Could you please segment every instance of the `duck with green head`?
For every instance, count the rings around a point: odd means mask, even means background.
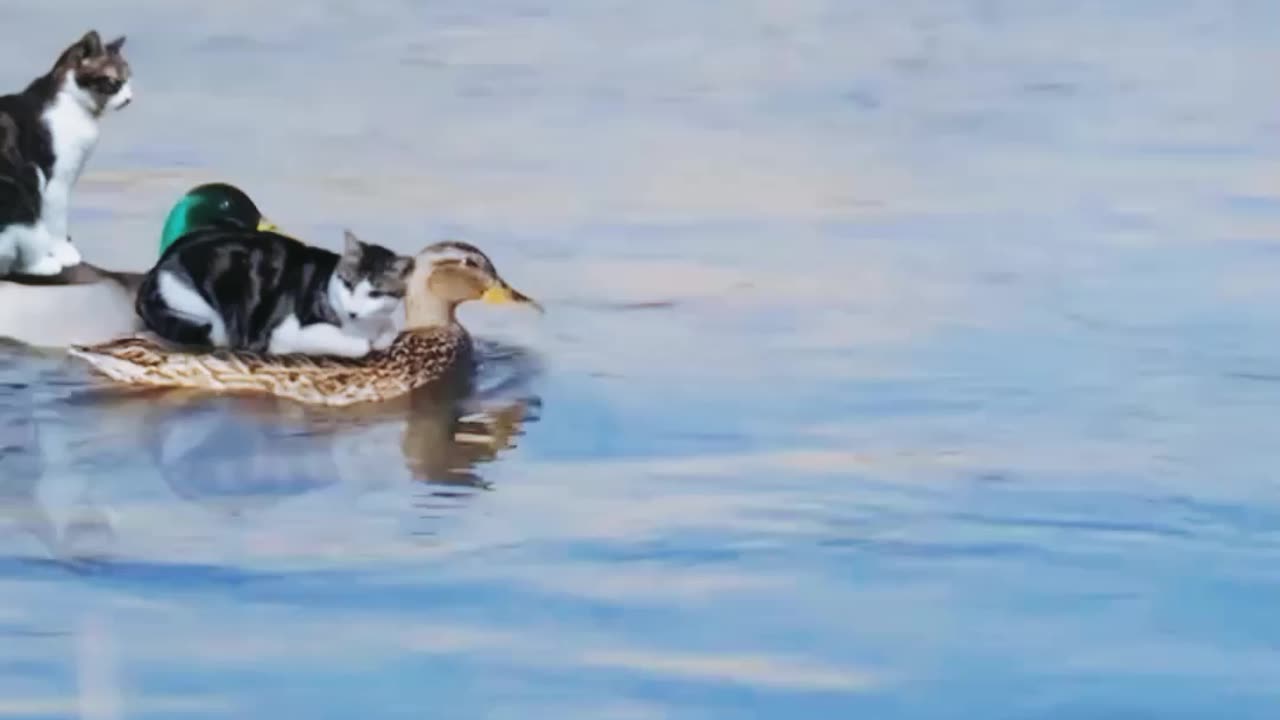
[[[162,231],[159,254],[163,255],[176,241],[195,230],[213,227],[226,227],[267,232],[278,232],[278,228],[264,217],[254,202],[240,189],[226,183],[212,183],[197,187],[186,194],[174,205],[166,219]]]
[[[36,346],[59,347],[75,344],[101,342],[143,329],[134,309],[135,295],[144,273],[107,270],[88,263],[81,263],[52,276],[11,275],[0,278],[0,337]],[[159,254],[163,254],[184,236],[196,230],[217,226],[269,231],[277,231],[244,191],[227,183],[209,183],[191,189],[178,200],[168,214],[161,233]]]

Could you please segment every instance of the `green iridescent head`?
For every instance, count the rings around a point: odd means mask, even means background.
[[[277,231],[276,226],[266,219],[246,193],[231,185],[223,183],[211,183],[198,186],[188,192],[174,205],[164,224],[160,245],[160,253],[164,253],[177,239],[195,230],[211,227],[226,227],[265,231]]]

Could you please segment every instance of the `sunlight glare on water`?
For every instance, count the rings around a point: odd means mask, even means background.
[[[1280,410],[1280,187],[1279,5],[1273,2],[794,1],[169,3],[17,0],[0,6],[0,81],[17,90],[89,26],[128,35],[136,102],[104,123],[103,138],[77,189],[71,231],[88,259],[112,268],[142,269],[152,260],[167,207],[194,182],[232,180],[287,231],[336,249],[344,227],[406,253],[448,236],[482,246],[508,279],[546,304],[547,316],[467,307],[464,320],[485,342],[481,395],[469,403],[323,414],[286,403],[110,392],[64,356],[4,347],[0,370],[0,717],[475,718],[1270,718],[1280,692],[1273,560],[1280,533],[1272,421]]]

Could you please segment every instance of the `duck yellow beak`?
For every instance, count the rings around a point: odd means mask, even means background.
[[[514,303],[530,305],[540,313],[545,312],[540,304],[528,296],[511,287],[503,281],[499,280],[481,295],[481,301],[493,304],[510,304]]]
[[[297,238],[284,231],[277,225],[269,219],[261,217],[257,226],[257,230],[261,232],[270,232],[292,239],[297,240]]]

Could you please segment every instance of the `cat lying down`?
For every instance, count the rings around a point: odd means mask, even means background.
[[[136,299],[136,311],[148,329],[167,341],[197,348],[227,348],[274,354],[300,353],[355,358],[390,346],[396,336],[395,320],[401,307],[414,260],[377,245],[362,242],[347,230],[342,255],[272,232],[214,228],[192,232],[170,248],[144,277]]]

